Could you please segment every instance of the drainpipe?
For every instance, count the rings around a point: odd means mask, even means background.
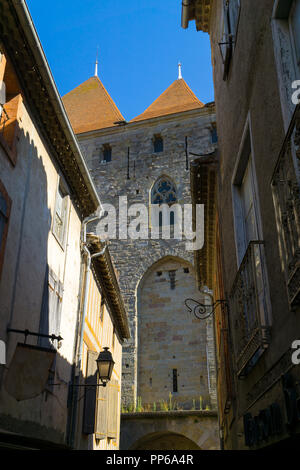
[[[181,25],[183,29],[187,29],[189,24],[189,8],[192,2],[190,1],[192,0],[183,0],[182,3],[182,10],[181,21]]]
[[[72,382],[75,384],[72,394],[72,420],[70,432],[70,439],[69,441],[72,448],[74,448],[75,440],[75,434],[77,417],[78,399],[78,391],[79,387],[75,386],[79,384],[82,358],[83,344],[85,321],[87,313],[88,299],[89,286],[91,267],[91,263],[93,259],[103,255],[108,246],[107,242],[101,251],[92,255],[89,250],[86,243],[86,233],[87,225],[99,219],[103,216],[103,209],[98,216],[94,216],[84,219],[82,226],[81,240],[82,242],[82,249],[86,259],[85,264],[86,262],[84,289],[84,293],[80,334],[77,356],[75,360],[75,369]]]
[[[86,254],[86,268],[85,283],[85,287],[83,303],[83,312],[82,317],[80,337],[78,354],[77,365],[77,374],[80,374],[80,370],[82,358],[83,340],[85,322],[87,311],[88,298],[89,284],[91,267],[91,263],[92,259],[102,256],[107,248],[107,242],[105,246],[100,252],[91,255],[85,243],[83,246],[83,250]]]

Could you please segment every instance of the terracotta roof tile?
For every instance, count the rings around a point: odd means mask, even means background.
[[[178,79],[171,84],[142,114],[134,118],[131,122],[139,121],[157,117],[167,115],[204,107],[203,103],[199,101],[187,84],[184,79]]]
[[[116,121],[123,121],[124,118],[120,112],[98,77],[94,76],[89,79],[67,94],[62,99],[75,134],[78,134],[91,131],[114,126]]]

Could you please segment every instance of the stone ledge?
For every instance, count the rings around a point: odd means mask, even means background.
[[[176,410],[172,411],[142,412],[137,412],[121,413],[121,420],[132,419],[138,419],[151,418],[149,419],[158,418],[174,418],[172,417],[180,418],[184,418],[190,416],[197,416],[202,418],[209,417],[217,417],[218,415],[217,410]]]

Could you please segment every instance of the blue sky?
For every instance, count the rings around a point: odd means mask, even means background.
[[[125,119],[129,120],[142,112],[178,77],[178,60],[182,62],[183,77],[201,101],[208,102],[214,100],[209,35],[196,31],[194,22],[190,23],[188,30],[183,30],[180,25],[181,13],[181,0],[32,0],[28,0],[27,3],[60,93],[63,95],[87,79],[94,74],[97,46],[99,46],[99,77],[119,108]]]

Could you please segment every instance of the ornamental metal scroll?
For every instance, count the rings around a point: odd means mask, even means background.
[[[193,313],[195,317],[196,318],[200,320],[204,320],[208,318],[215,313],[217,307],[222,304],[227,306],[228,305],[227,300],[218,300],[215,302],[213,302],[213,296],[210,294],[206,292],[201,292],[202,295],[207,296],[211,299],[211,303],[209,304],[205,304],[190,298],[185,300],[185,304],[189,311],[189,313]]]

